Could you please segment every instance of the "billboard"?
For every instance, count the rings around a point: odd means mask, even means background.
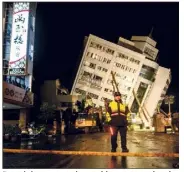
[[[27,46],[28,32],[29,14],[29,3],[25,2],[21,2],[17,3],[14,3],[13,12],[12,30],[11,43],[10,59],[9,64],[9,74],[12,75],[25,75],[26,73],[26,69],[27,51]]]
[[[31,92],[11,84],[4,82],[3,83],[3,98],[10,100],[12,100],[22,103],[29,105],[33,105],[34,98],[34,94]]]
[[[3,97],[7,99],[16,101],[21,102],[22,102],[25,96],[26,92],[27,91],[23,89],[18,87],[11,84],[9,84],[5,82],[3,82]]]

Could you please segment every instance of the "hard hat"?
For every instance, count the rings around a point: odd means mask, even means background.
[[[114,95],[114,97],[119,96],[121,96],[121,93],[119,92],[115,92]]]

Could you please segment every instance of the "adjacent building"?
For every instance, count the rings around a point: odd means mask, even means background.
[[[29,116],[29,110],[33,105],[34,95],[32,92],[32,80],[33,70],[34,48],[35,22],[36,16],[36,10],[37,4],[33,2],[17,2],[13,3],[7,2],[3,4],[3,81],[3,123],[18,124],[25,128],[26,120]]]
[[[76,102],[82,100],[82,96],[80,95],[71,95],[67,93],[67,89],[63,88],[60,84],[59,80],[58,79],[56,80],[48,80],[44,81],[43,85],[41,87],[41,99],[42,103],[48,103],[50,105],[54,105],[56,106],[56,110],[60,111],[62,110],[66,110],[67,108],[76,109],[77,109]]]
[[[170,75],[170,71],[171,70],[167,69],[169,72],[162,71],[164,76],[160,76],[160,70],[159,64],[155,61],[157,60],[158,50],[156,47],[156,42],[149,36],[132,36],[131,41],[120,37],[117,44],[110,42],[93,35],[89,35],[89,37],[85,39],[85,48],[82,57],[71,92],[72,95],[79,94],[84,95],[89,95],[93,100],[95,106],[104,106],[104,99],[113,100],[113,90],[111,71],[115,74],[118,85],[121,92],[123,101],[127,103],[132,112],[139,113],[143,121],[146,126],[151,126],[151,118],[157,106],[161,101],[160,97],[162,94],[161,92],[157,92],[158,98],[152,97],[155,86],[156,85],[163,90],[165,86]],[[141,105],[145,107],[146,111],[146,117],[141,110],[133,94],[133,90],[135,92],[138,98]],[[163,81],[159,82],[159,77],[164,77]],[[154,99],[154,103],[152,103],[152,99]]]

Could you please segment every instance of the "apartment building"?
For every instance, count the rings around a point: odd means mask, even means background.
[[[151,101],[146,101],[151,94],[151,90],[153,89],[153,84],[157,78],[156,76],[158,72],[159,66],[156,61],[158,50],[156,47],[156,42],[148,36],[132,36],[131,41],[124,38],[120,37],[117,44],[113,43],[90,34],[85,45],[85,48],[82,57],[71,92],[72,95],[78,94],[85,95],[89,95],[92,99],[95,106],[104,106],[104,99],[113,100],[113,90],[111,71],[115,73],[115,76],[124,102],[127,103],[132,112],[141,114],[143,121],[146,126],[150,126],[151,118],[153,114],[153,110],[150,110],[147,112],[148,116],[148,121],[144,116],[142,112],[141,112],[138,104],[133,94],[133,89],[137,96],[142,107],[146,103],[148,103],[147,107],[151,106],[155,111],[156,105],[151,105]],[[167,73],[166,74],[165,78],[168,78]]]

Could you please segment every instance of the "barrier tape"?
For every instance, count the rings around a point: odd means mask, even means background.
[[[36,150],[18,149],[3,149],[3,152],[6,153],[24,153],[41,154],[48,154],[65,155],[76,155],[99,156],[121,156],[138,157],[174,157],[178,158],[179,156],[179,154],[177,153],[144,153],[133,153],[129,152],[124,153],[120,152],[102,152],[84,151],[69,151],[51,150]]]

